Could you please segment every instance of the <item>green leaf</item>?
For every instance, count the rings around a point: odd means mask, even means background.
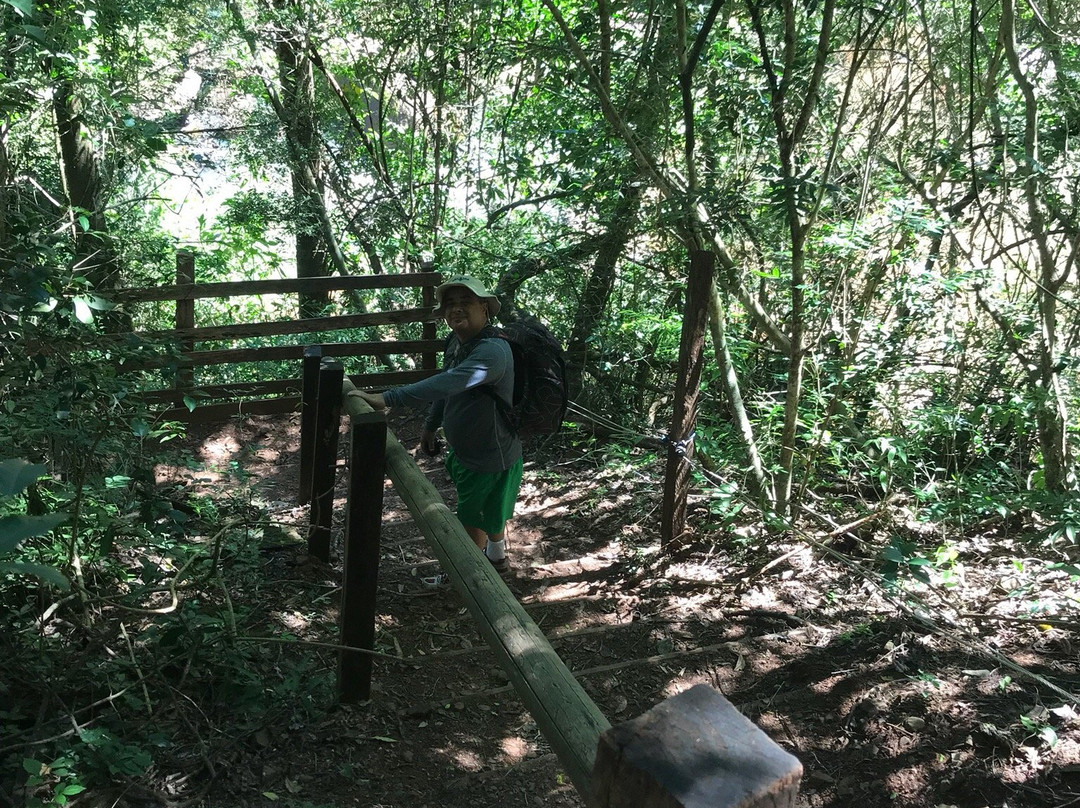
[[[89,295],[84,297],[85,300],[88,306],[92,309],[100,311],[110,311],[116,308],[116,304],[104,298],[94,295]]]
[[[24,25],[15,27],[16,31],[20,32],[30,39],[43,46],[47,45],[45,29],[39,26],[29,25]],[[10,0],[3,0],[6,2],[10,2]]]
[[[150,432],[150,426],[146,421],[140,418],[134,418],[131,423],[131,428],[133,433],[136,437],[143,438],[147,437]]]
[[[85,324],[91,324],[94,319],[92,311],[85,298],[81,297],[74,297],[73,301],[76,319]]]
[[[0,518],[0,554],[10,553],[23,541],[29,538],[47,533],[60,524],[67,520],[68,515],[63,513],[56,513],[39,516],[16,515]]]
[[[884,559],[895,563],[902,564],[906,562],[906,560],[903,554],[897,547],[890,545],[889,547],[885,548],[882,555]]]
[[[33,8],[31,0],[3,0],[3,1],[17,10],[25,17],[31,17],[33,10]]]
[[[1058,740],[1058,736],[1055,730],[1052,727],[1046,726],[1040,729],[1039,735],[1042,739],[1049,747],[1053,748],[1056,744]]]
[[[41,775],[44,765],[40,761],[33,759],[23,759],[22,764],[23,769],[28,773],[34,775]]]
[[[70,587],[70,582],[60,571],[53,567],[41,564],[25,562],[0,562],[0,571],[30,575],[36,577],[45,583],[49,584],[63,591],[68,591]]]
[[[1072,576],[1080,576],[1080,568],[1071,564],[1057,562],[1048,565],[1048,569],[1053,570],[1059,570],[1067,573]]]
[[[185,395],[183,398],[183,402],[190,412],[193,412],[197,405],[198,404],[197,399],[189,395]]]
[[[12,496],[20,493],[33,482],[45,475],[47,468],[43,465],[30,463],[20,458],[13,458],[0,462],[0,496]]]

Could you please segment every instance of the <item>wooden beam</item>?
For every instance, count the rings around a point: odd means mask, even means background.
[[[243,348],[191,351],[186,353],[179,362],[181,367],[192,366],[198,367],[249,362],[286,361],[302,359],[306,345],[282,345]],[[445,340],[397,340],[389,341],[322,343],[324,356],[341,357],[374,356],[406,354],[417,355],[440,350],[445,345]],[[150,370],[172,362],[172,358],[161,357],[155,360],[135,363],[129,362],[116,366],[118,373]]]
[[[308,553],[327,564],[330,559],[331,532],[338,445],[341,425],[342,398],[340,394],[344,373],[341,363],[335,360],[324,359],[321,364],[318,382],[318,394],[316,410],[315,439],[311,491],[309,497],[311,503],[308,542]]]
[[[303,379],[286,379],[216,385],[205,385],[190,391],[179,391],[171,389],[152,390],[133,394],[142,400],[151,403],[181,403],[185,394],[196,393],[197,397],[209,400],[216,399],[276,395],[298,395],[302,392]],[[387,387],[411,383],[431,376],[433,371],[419,370],[399,371],[371,374],[359,374],[350,377],[360,389],[383,389]]]
[[[803,768],[798,759],[781,748],[714,689],[701,683],[659,704],[639,717],[611,728],[600,736],[589,808],[786,808],[794,808]]]
[[[343,583],[340,611],[340,645],[347,647],[374,650],[376,611],[376,600],[385,473],[385,453],[387,434],[386,417],[381,413],[367,413],[351,417],[348,496],[343,546]],[[373,655],[353,651],[342,651],[340,655],[338,683],[341,703],[351,703],[370,699],[373,668]]]
[[[328,292],[339,290],[372,290],[376,289],[430,287],[438,285],[442,280],[438,272],[422,272],[359,276],[332,276],[195,284],[193,278],[187,283],[178,277],[176,286],[169,286],[115,290],[108,293],[109,298],[117,302],[144,302],[170,300],[188,300],[246,295]]]
[[[579,793],[588,795],[598,736],[611,725],[589,697],[475,544],[401,443],[392,434],[387,436],[387,472],[443,569],[472,615],[480,634],[484,637],[551,747],[555,751]],[[345,397],[344,411],[355,416],[370,409],[358,397]],[[343,385],[345,395],[356,387],[346,381]]]
[[[193,252],[183,250],[176,253],[176,274],[177,284],[193,284],[195,279],[195,258]],[[194,300],[177,300],[175,305],[174,326],[177,330],[189,330],[195,328]],[[191,388],[194,382],[194,370],[182,367],[177,371],[175,388],[183,391]],[[190,351],[194,346],[190,340],[181,343],[180,351]]]
[[[314,464],[314,454],[318,395],[319,375],[323,354],[322,346],[314,345],[304,349],[302,369],[302,405],[301,412],[299,480],[298,505],[306,505],[310,500],[311,483]]]
[[[275,415],[293,412],[300,408],[302,398],[298,396],[267,399],[247,400],[197,406],[193,411],[185,407],[176,407],[163,411],[160,416],[161,421],[176,421],[186,423],[213,423],[230,420],[231,418],[264,415]]]
[[[426,322],[434,319],[430,309],[413,308],[391,311],[261,323],[212,326],[163,331],[135,332],[134,337],[150,340],[179,340],[204,341],[237,339],[250,337],[295,334],[321,334],[326,331],[330,331],[414,322]],[[126,339],[129,335],[117,335]]]

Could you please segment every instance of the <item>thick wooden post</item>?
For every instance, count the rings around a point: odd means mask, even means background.
[[[344,570],[340,612],[341,616],[341,645],[370,651],[374,649],[376,608],[376,594],[385,470],[387,426],[383,413],[366,413],[351,417],[349,477],[343,560]],[[371,655],[353,651],[341,651],[338,682],[341,703],[349,703],[370,699],[373,659]]]
[[[590,808],[793,808],[802,774],[800,761],[780,747],[713,688],[701,683],[659,704],[638,718],[613,727],[600,735],[593,775]]]
[[[194,348],[193,340],[185,339],[180,343],[181,365],[177,370],[175,385],[178,390],[190,390],[194,384],[194,369],[186,364],[187,356]],[[195,257],[193,251],[181,250],[176,253],[176,285],[191,285],[195,283]],[[194,298],[176,299],[175,306],[174,325],[177,330],[195,328]]]
[[[308,542],[309,554],[325,562],[329,562],[335,476],[342,404],[341,395],[344,370],[340,362],[333,360],[323,360],[319,375],[319,386],[316,413],[316,433],[311,492],[311,515]]]
[[[685,533],[686,502],[690,476],[690,459],[692,455],[704,342],[707,325],[710,283],[714,270],[715,256],[710,252],[696,251],[691,255],[680,347],[679,370],[676,384],[673,419],[668,438],[667,461],[661,519],[661,546],[669,552],[677,549],[674,545]]]
[[[310,501],[315,443],[317,406],[319,383],[319,373],[322,357],[322,345],[306,346],[303,353],[302,375],[301,441],[300,458],[298,504],[303,505]]]

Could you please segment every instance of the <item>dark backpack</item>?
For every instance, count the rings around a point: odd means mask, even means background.
[[[558,341],[542,323],[532,318],[519,320],[502,327],[488,326],[478,337],[504,339],[509,345],[513,354],[515,377],[512,404],[501,399],[490,385],[479,388],[495,399],[500,413],[511,430],[521,437],[556,433],[560,430],[568,403],[564,353]]]

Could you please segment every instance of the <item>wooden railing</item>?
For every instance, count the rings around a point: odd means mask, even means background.
[[[409,356],[414,369],[352,375],[357,384],[368,387],[384,387],[418,381],[434,372],[443,342],[437,339],[433,312],[435,287],[441,282],[439,272],[425,272],[358,276],[336,276],[232,282],[195,283],[195,257],[186,251],[177,255],[177,283],[171,286],[115,290],[109,297],[125,306],[175,300],[174,329],[134,333],[135,337],[174,342],[181,354],[174,387],[143,392],[146,402],[174,407],[163,412],[166,418],[184,420],[220,420],[236,414],[270,414],[297,410],[301,401],[301,366],[305,345],[284,345],[251,347],[201,348],[203,343],[304,334],[319,334],[323,356],[346,357],[374,357]],[[195,300],[269,294],[314,294],[335,291],[354,292],[388,289],[420,289],[419,306],[394,310],[270,322],[199,326],[195,323]],[[296,360],[296,376],[291,378],[224,384],[199,384],[197,369],[205,367]],[[334,341],[333,333],[360,328],[407,324],[422,323],[421,339],[406,340]],[[126,370],[147,370],[160,363],[126,363]],[[193,411],[180,403],[200,401]],[[251,374],[258,379],[257,368]]]
[[[319,377],[307,386],[317,398],[305,401],[304,410],[316,413],[307,440],[312,456],[308,476],[301,472],[301,499],[312,501],[309,552],[328,562],[338,435],[342,413],[350,418],[349,478],[344,542],[339,689],[343,702],[370,698],[384,468],[447,576],[470,611],[476,625],[579,793],[591,808],[793,808],[803,768],[797,759],[777,745],[713,688],[701,684],[660,703],[640,717],[612,727],[493,568],[404,447],[387,428],[385,417],[349,393],[355,389],[335,360],[319,361],[313,352],[308,370]]]

